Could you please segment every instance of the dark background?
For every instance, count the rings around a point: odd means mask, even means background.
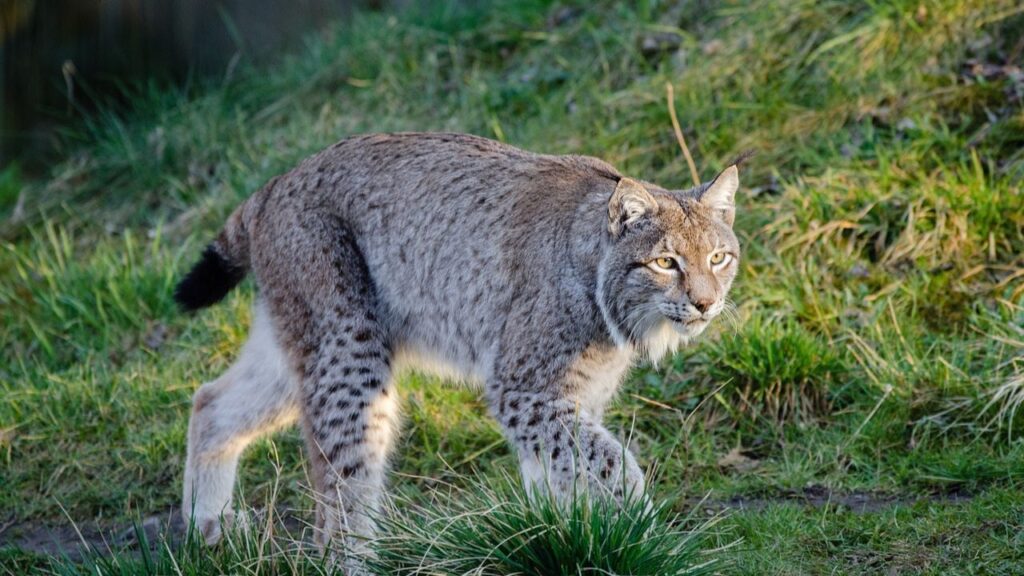
[[[0,169],[16,159],[25,171],[40,171],[60,141],[59,127],[73,126],[82,113],[95,110],[98,106],[123,107],[143,81],[184,88],[230,75],[239,64],[262,63],[300,45],[302,37],[350,14],[353,8],[383,9],[383,0],[0,0]]]

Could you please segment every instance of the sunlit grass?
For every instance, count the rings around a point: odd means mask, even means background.
[[[847,371],[844,359],[833,349],[833,345],[790,320],[767,320],[757,316],[744,320],[741,329],[726,334],[719,340],[705,347],[706,356],[701,363],[701,369],[715,389],[716,401],[736,419],[748,419],[758,424],[762,417],[770,421],[809,419],[827,414],[831,409],[834,395],[842,393],[842,380]]]

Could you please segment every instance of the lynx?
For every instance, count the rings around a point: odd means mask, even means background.
[[[475,136],[434,133],[362,135],[341,141],[271,181],[240,205],[176,290],[175,298],[186,311],[217,303],[250,272],[258,289],[250,337],[233,367],[195,392],[189,431],[182,511],[212,544],[221,539],[222,522],[232,522],[232,491],[239,454],[256,437],[301,420],[317,502],[316,540],[322,545],[351,535],[372,536],[373,518],[384,494],[386,464],[400,425],[396,377],[411,367],[482,386],[489,408],[519,458],[524,485],[561,497],[579,491],[619,500],[643,493],[644,474],[631,453],[602,424],[602,416],[634,359],[657,359],[699,335],[722,310],[738,268],[739,246],[732,229],[739,171],[732,165],[707,184],[678,192],[622,176],[615,168],[593,157],[536,154]]]

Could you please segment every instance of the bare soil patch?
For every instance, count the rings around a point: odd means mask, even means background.
[[[0,549],[11,548],[46,556],[65,557],[73,561],[80,561],[92,554],[104,554],[112,551],[141,553],[143,546],[153,551],[165,546],[176,548],[186,537],[186,527],[178,510],[173,509],[146,517],[139,522],[117,523],[86,521],[55,525],[31,521],[9,524],[6,528],[0,527]],[[297,514],[282,511],[277,522],[289,534],[301,534],[307,524]]]

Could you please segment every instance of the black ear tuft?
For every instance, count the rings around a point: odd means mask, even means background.
[[[200,260],[177,286],[174,293],[174,299],[184,311],[193,311],[213,305],[225,297],[227,293],[244,279],[247,271],[242,267],[236,266],[223,257],[213,246],[209,244],[204,251]]]
[[[749,149],[740,153],[735,159],[728,163],[728,165],[734,165],[738,167],[745,162],[757,154],[756,149]]]

